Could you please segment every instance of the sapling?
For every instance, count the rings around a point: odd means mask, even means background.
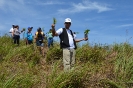
[[[88,29],[87,28],[84,32],[84,38],[88,38],[88,35],[90,30]]]
[[[56,24],[57,21],[56,18],[53,18],[53,24]]]

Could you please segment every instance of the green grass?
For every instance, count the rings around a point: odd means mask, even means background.
[[[78,48],[76,51],[76,60],[75,69],[70,71],[71,72],[64,72],[63,70],[62,55],[62,51],[59,47],[59,43],[54,43],[54,47],[49,49],[47,52],[47,56],[46,57],[42,57],[39,52],[34,52],[36,51],[34,47],[34,45],[26,46],[23,39],[22,41],[21,39],[20,46],[18,47],[12,43],[12,39],[8,36],[7,36],[0,37],[0,88],[132,88],[133,86],[133,46],[127,43],[116,44],[112,45],[111,49],[107,48],[111,46],[96,44],[93,47],[87,44],[86,44],[82,46],[78,46]]]

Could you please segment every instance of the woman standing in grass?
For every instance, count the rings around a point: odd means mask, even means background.
[[[14,28],[13,33],[12,31],[12,35],[14,38],[14,44],[17,44],[19,47],[19,43],[20,37],[21,32],[24,32],[22,31],[20,32],[19,30],[19,26],[17,24]]]
[[[33,27],[28,27],[28,32],[27,30],[25,41],[26,39],[26,45],[34,44],[33,43],[33,36],[31,32]]]
[[[35,40],[36,44],[39,49],[40,53],[44,56],[44,44],[43,40],[45,35],[44,34],[42,31],[43,30],[39,27],[35,35]]]

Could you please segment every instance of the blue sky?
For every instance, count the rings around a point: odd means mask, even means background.
[[[44,27],[46,33],[51,27],[52,22],[53,24],[53,18],[54,16],[57,20],[56,29],[58,29],[62,27],[64,27],[64,19],[67,18],[71,18],[72,20],[72,24],[70,29],[71,29],[75,32],[79,32],[79,34],[77,34],[77,38],[83,38],[84,36],[84,30],[88,28],[89,30],[90,28],[89,39],[89,43],[110,44],[119,43],[123,43],[127,41],[131,44],[133,44],[133,4],[133,0],[0,0],[0,31],[1,35],[8,32],[10,29],[12,24],[18,24],[20,27],[20,31],[22,28],[26,28],[29,26],[33,26],[33,31],[31,32],[35,33],[38,27]],[[58,37],[53,39],[58,40]]]

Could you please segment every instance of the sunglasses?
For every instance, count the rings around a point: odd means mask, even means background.
[[[69,22],[65,22],[65,24],[72,24]]]

